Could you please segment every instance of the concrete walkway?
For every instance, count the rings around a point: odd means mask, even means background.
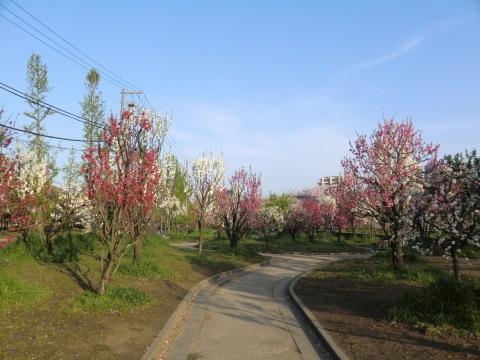
[[[183,323],[178,336],[165,357],[168,360],[202,359],[217,360],[251,360],[260,359],[264,360],[327,359],[332,358],[318,341],[311,339],[300,316],[289,305],[288,287],[296,276],[308,270],[326,263],[350,256],[332,255],[278,255],[276,261],[255,271],[244,272],[215,282],[206,287],[194,300],[191,309]]]

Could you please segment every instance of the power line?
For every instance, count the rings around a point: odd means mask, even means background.
[[[154,108],[153,107],[150,102],[145,93],[144,95],[145,101],[148,103],[150,108]]]
[[[28,130],[12,127],[4,124],[0,124],[1,127],[4,127],[13,130],[18,131],[37,136],[43,137],[60,140],[76,142],[94,142],[98,143],[103,141],[98,140],[86,141],[88,140],[78,139],[71,139],[67,138],[59,137],[43,134],[33,132]]]
[[[191,161],[193,158],[187,153],[183,150],[183,149],[175,140],[170,134],[167,134],[167,138],[168,137],[173,141],[169,143],[171,146],[175,146],[179,149],[180,153],[178,155],[184,159],[185,160]],[[145,98],[145,101],[149,104],[150,108],[153,108],[146,94],[143,94]]]
[[[33,135],[38,136],[55,139],[68,141],[83,142],[90,142],[86,140],[76,139],[71,139],[59,137],[36,133],[31,131],[17,128],[2,124],[0,126],[25,133]],[[174,149],[178,156],[183,158],[186,160],[191,160],[191,158],[176,142],[168,133],[167,136],[172,141],[169,141],[171,146],[176,147],[180,150]],[[47,104],[49,108],[60,109],[51,105]],[[10,92],[16,95],[11,91],[7,89],[3,89]],[[68,117],[73,118],[73,117],[67,115],[61,114]],[[102,141],[92,141],[95,142],[104,142]],[[65,148],[61,148],[64,150],[69,150]],[[4,84],[0,82],[0,85],[5,85]],[[42,106],[47,107],[47,106],[39,104]],[[0,89],[4,87],[0,86]],[[82,120],[74,119],[80,121]]]
[[[39,31],[35,29],[35,30],[60,47],[71,54],[78,59],[83,62],[90,66],[90,68],[83,65],[78,62],[49,44],[27,30],[2,14],[0,15],[4,18],[11,23],[16,26],[42,43],[66,58],[88,71],[93,67],[89,64],[61,46],[54,41],[50,39]],[[107,75],[106,74],[107,78],[105,80],[116,86],[121,88],[123,87],[120,82]],[[5,7],[0,4],[0,6]],[[105,74],[102,72],[103,76]],[[26,24],[30,26],[32,25]],[[111,80],[107,79],[110,78]]]
[[[75,46],[65,39],[59,35],[54,31],[22,7],[15,2],[14,0],[9,0],[13,3],[23,11],[43,26],[55,35],[73,48],[81,54],[87,58],[92,61],[100,67],[107,71],[111,74],[115,76],[117,78],[121,80],[126,84],[128,84],[137,89],[140,90],[138,87],[132,84],[126,80],[119,76],[114,73],[107,68],[102,65],[80,50]]]
[[[12,0],[12,2],[34,19],[41,24],[58,37],[82,54],[109,72],[122,81],[120,81],[101,71],[98,71],[107,78],[105,80],[111,83],[116,86],[121,87],[125,87],[130,88],[130,86],[126,86],[126,84],[130,85],[134,87],[135,86],[112,72],[82,52],[77,48],[64,39],[24,9],[17,4]],[[89,63],[70,51],[48,36],[43,33],[35,27],[27,22],[7,8],[4,5],[0,4],[7,11],[25,24],[62,49],[91,68],[95,67]],[[4,18],[19,28],[38,40],[48,46],[55,51],[64,56],[73,62],[87,70],[89,69],[53,47],[42,40],[10,19],[5,16],[0,14]]]
[[[70,141],[75,142],[83,142],[85,143],[90,141],[79,139],[71,139],[59,137],[36,133],[28,130],[12,127],[4,124],[0,124],[1,127],[4,127],[13,130],[18,131],[29,134],[58,140]],[[51,148],[56,148],[60,150],[73,150],[76,152],[82,152],[87,151],[73,148],[66,148],[58,146],[50,145],[45,145]],[[178,157],[183,157],[185,160],[190,161],[190,159],[184,157],[180,154],[176,154],[180,156]],[[95,140],[91,142],[99,143],[104,141],[99,140],[95,141]],[[24,141],[20,140],[16,140],[25,143]]]
[[[58,114],[69,118],[79,122],[91,124],[95,126],[99,126],[104,124],[100,124],[91,121],[50,104],[40,100],[35,99],[29,95],[18,90],[4,83],[0,82],[0,89],[4,90],[16,96],[39,105],[42,107],[55,110]],[[172,149],[177,156],[186,160],[191,160],[192,158],[189,154],[185,152],[170,134],[167,134],[167,138],[165,140],[170,144]],[[16,130],[20,131],[25,132],[30,134],[37,135],[37,133],[29,132],[18,129]],[[39,134],[42,136],[53,138],[57,138],[46,135]],[[70,140],[73,141],[85,141],[83,140]],[[62,139],[67,141],[68,139]],[[60,137],[58,139],[62,140]]]
[[[50,148],[52,148],[65,151],[67,150],[70,151],[81,152],[85,152],[88,150],[86,149],[79,149],[71,147],[72,148],[68,148],[57,145],[43,144],[43,146]],[[24,144],[28,144],[28,141],[26,140],[17,138],[16,140],[15,138],[15,142],[19,142]]]
[[[115,79],[101,71],[98,71],[105,76],[105,80],[118,87],[123,87],[119,84],[127,84],[131,86],[122,86],[128,88],[132,87],[140,90],[139,88],[111,71],[99,63],[62,37],[18,4],[13,0],[9,0],[24,12],[52,33],[81,54],[118,79]],[[41,101],[30,98],[27,94],[21,92],[5,84],[1,84],[18,93],[17,94],[7,89],[3,88],[2,89],[7,91],[26,100],[31,101],[44,107],[49,108],[56,109],[59,114],[73,119],[74,120],[86,123],[86,122],[97,126],[101,124],[94,123],[71,113]],[[11,14],[60,48],[80,61],[93,68],[94,66],[82,59],[48,36],[43,33],[34,26],[30,24],[1,4],[0,5]],[[2,14],[0,15],[11,23],[63,56],[85,69],[91,70],[41,39]],[[186,159],[191,158],[178,144],[170,135],[171,140],[170,144],[177,147],[182,157]],[[137,96],[142,106],[147,102],[152,109],[153,107],[144,93],[144,101],[137,94]]]
[[[43,107],[55,110],[59,114],[63,116],[67,117],[79,122],[91,124],[97,126],[102,125],[79,116],[62,109],[50,104],[43,101],[34,99],[29,95],[22,92],[4,83],[0,82],[0,88],[14,95],[26,100],[30,101]],[[191,160],[191,158],[178,144],[173,138],[170,134],[167,134],[168,139],[167,139],[171,146],[175,148],[175,153],[180,157],[186,160]]]
[[[53,109],[59,114],[66,117],[70,118],[79,122],[86,123],[93,126],[99,126],[103,125],[81,117],[77,115],[72,113],[40,100],[35,99],[31,96],[16,89],[4,83],[0,82],[0,88],[16,96],[24,99],[31,102],[39,105],[44,108]]]
[[[192,160],[192,157],[183,150],[173,138],[170,134],[167,133],[167,139],[168,139],[171,146],[178,149],[178,155],[184,159],[187,160]]]

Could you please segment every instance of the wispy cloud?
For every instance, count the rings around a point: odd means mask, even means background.
[[[231,175],[242,166],[251,166],[254,171],[262,174],[262,186],[265,196],[270,192],[279,193],[314,186],[319,177],[338,174],[340,170],[340,160],[347,152],[348,141],[345,136],[346,128],[337,122],[333,125],[331,121],[322,122],[322,119],[334,119],[340,123],[344,109],[338,114],[336,100],[326,96],[315,96],[311,95],[285,103],[283,107],[258,105],[249,103],[224,105],[213,103],[197,103],[182,107],[175,115],[172,134],[182,148],[191,157],[197,157],[205,150],[211,150],[218,153],[222,152],[227,164],[227,176]]]
[[[405,42],[397,50],[390,54],[362,64],[356,66],[355,69],[360,70],[371,68],[390,61],[410,51],[420,45],[424,38],[423,36],[418,36]]]

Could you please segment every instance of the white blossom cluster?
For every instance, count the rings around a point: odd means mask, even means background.
[[[139,108],[129,117],[124,118],[123,120],[127,128],[132,128],[135,124],[142,123],[142,119],[148,119],[150,126],[149,130],[145,129],[145,134],[140,139],[140,145],[145,148],[147,147],[160,151],[163,145],[171,124],[172,118],[168,114],[164,114],[160,109],[158,112],[152,109],[150,110],[143,108]]]
[[[424,223],[431,223],[435,231],[431,233],[439,238],[434,242],[431,241],[427,244],[421,244],[414,246],[421,254],[431,254],[434,246],[442,249],[446,258],[458,255],[466,245],[480,247],[480,210],[480,173],[478,164],[472,163],[468,166],[469,161],[475,161],[473,156],[470,160],[460,156],[456,158],[457,166],[455,170],[443,163],[432,169],[427,179],[427,189],[421,202],[417,201],[416,214],[421,214]]]
[[[225,165],[223,160],[223,156],[218,156],[213,152],[208,155],[204,155],[193,160],[192,165],[192,175],[195,181],[199,183],[206,182],[213,183],[214,187],[219,187],[221,183],[225,178],[225,171],[226,173]]]
[[[211,151],[210,154],[205,154],[195,159],[192,163],[192,178],[195,200],[197,204],[202,210],[204,212],[211,210],[215,191],[220,190],[223,186],[226,170],[222,155],[218,156]]]
[[[159,206],[159,208],[165,210],[165,211],[171,219],[175,219],[179,217],[181,215],[183,215],[187,213],[187,207],[185,203],[182,204],[178,198],[176,196],[172,195],[167,197],[163,200]]]
[[[27,194],[33,196],[34,196],[40,193],[49,180],[49,171],[46,163],[38,158],[37,153],[33,150],[25,152],[20,143],[17,143],[17,152],[19,160],[16,163],[16,171],[20,178],[20,181],[17,188],[19,197],[24,198]]]
[[[331,205],[336,206],[336,201],[334,197],[327,195],[326,195],[321,198],[319,203],[322,204],[327,204]]]
[[[275,206],[270,206],[266,207],[264,206],[260,208],[260,209],[257,215],[262,223],[268,230],[274,231],[282,231],[285,224],[285,217],[283,213],[279,207]]]
[[[157,188],[156,195],[155,193],[157,206],[162,207],[164,202],[168,202],[172,195],[172,187],[175,176],[177,169],[177,164],[174,155],[170,153],[166,153],[163,157],[159,159],[159,164],[158,168],[161,176]]]
[[[88,199],[81,184],[75,181],[70,181],[65,184],[60,193],[56,209],[51,215],[54,220],[67,220],[72,221],[72,225],[76,227],[82,227],[88,232],[92,230],[91,225],[93,222],[93,216],[90,208]]]

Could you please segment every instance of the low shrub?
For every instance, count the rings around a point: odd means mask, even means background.
[[[152,296],[136,288],[129,286],[122,285],[118,286],[109,286],[103,296],[93,291],[86,291],[74,298],[74,307],[78,310],[93,312],[118,312],[122,313],[131,312],[139,309],[148,307],[156,303]]]
[[[395,271],[389,262],[390,260],[388,256],[379,255],[374,258],[360,260],[358,261],[377,265],[361,268],[356,271],[344,272],[338,274],[337,277],[344,279],[357,280],[378,283],[391,283],[397,281],[403,281],[408,283],[419,282],[417,283],[427,284],[443,276],[443,271],[427,261],[420,258],[405,259],[405,264],[402,269]]]
[[[74,262],[79,261],[79,255],[83,252],[92,252],[95,247],[95,236],[91,234],[75,233],[70,232],[66,232],[61,234],[55,238],[54,243],[54,253],[53,258],[50,260],[55,263]],[[45,260],[49,260],[48,256]]]
[[[437,329],[468,332],[480,334],[480,279],[467,279],[460,281],[456,281],[452,276],[443,276],[434,281],[424,288],[420,293],[407,292],[394,304],[390,308],[388,314],[389,319],[393,321],[397,321],[424,328],[430,331]]]
[[[480,259],[480,248],[477,247],[473,245],[469,245],[459,254],[461,258],[462,257],[470,259]]]

